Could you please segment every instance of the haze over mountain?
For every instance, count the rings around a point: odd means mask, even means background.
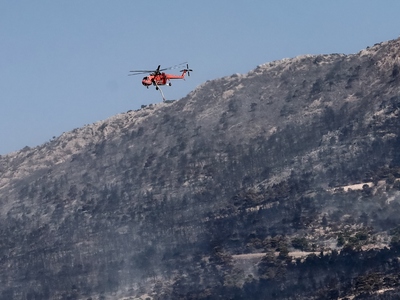
[[[399,119],[400,97],[400,38],[374,45],[355,54],[307,55],[263,64],[247,74],[238,74],[206,82],[178,101],[151,105],[67,132],[43,145],[0,156],[0,289],[1,299],[134,299],[138,297],[154,299],[333,299],[348,297],[375,299],[395,299],[400,290],[398,253],[400,249],[400,230],[398,226],[400,209],[400,134]]]

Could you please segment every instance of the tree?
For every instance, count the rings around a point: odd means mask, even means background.
[[[324,229],[328,226],[328,222],[326,216],[326,214],[322,217],[321,224],[322,225]]]
[[[399,190],[400,190],[400,180],[396,180],[393,185],[393,188]]]
[[[394,183],[396,179],[393,174],[389,174],[387,180],[386,178],[386,183],[389,184],[394,184]]]
[[[307,251],[309,249],[309,245],[307,239],[304,237],[301,238],[299,237],[292,239],[291,244],[295,249],[298,249],[302,251]]]
[[[346,241],[343,235],[344,234],[339,234],[337,238],[337,246],[341,247],[342,246],[344,245]]]

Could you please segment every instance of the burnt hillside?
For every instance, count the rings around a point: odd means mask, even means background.
[[[395,297],[398,292],[399,211],[400,145],[399,113],[400,103],[400,39],[377,44],[355,54],[309,55],[267,63],[244,75],[237,74],[205,83],[179,101],[146,106],[66,133],[45,144],[0,157],[0,262],[1,272],[0,299],[133,299],[140,296],[158,299],[212,299],[216,298],[251,299],[301,299],[354,296],[374,299],[380,295]],[[343,187],[364,182],[360,189]]]

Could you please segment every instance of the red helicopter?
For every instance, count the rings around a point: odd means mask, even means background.
[[[170,79],[184,79],[186,74],[190,77],[190,72],[194,70],[189,69],[188,63],[185,62],[171,67],[160,69],[160,64],[156,70],[134,70],[129,72],[134,73],[128,75],[137,75],[147,73],[151,73],[147,76],[143,77],[142,84],[148,88],[149,86],[154,85],[156,88],[156,90],[160,90],[160,92],[163,98],[163,101],[166,101],[161,88],[158,86],[165,85],[171,86]],[[167,74],[163,71],[177,68],[182,66],[186,64],[186,68],[179,71],[183,73],[181,75]]]

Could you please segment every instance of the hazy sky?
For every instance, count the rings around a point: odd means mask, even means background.
[[[157,103],[162,101],[160,94],[153,88],[147,89],[141,85],[141,76],[127,76],[132,69],[155,69],[159,64],[165,68],[187,60],[194,71],[186,81],[173,81],[172,86],[162,88],[167,99],[180,99],[205,81],[238,73],[246,73],[263,63],[304,54],[355,53],[376,43],[398,38],[400,34],[400,0],[388,0],[270,0],[153,0],[149,1],[129,0],[108,1],[100,0],[27,0],[11,1],[3,0],[0,4],[0,155],[15,151],[27,146],[37,146],[66,131],[107,118],[115,114],[138,108],[143,104]],[[180,73],[178,68],[170,73]]]

